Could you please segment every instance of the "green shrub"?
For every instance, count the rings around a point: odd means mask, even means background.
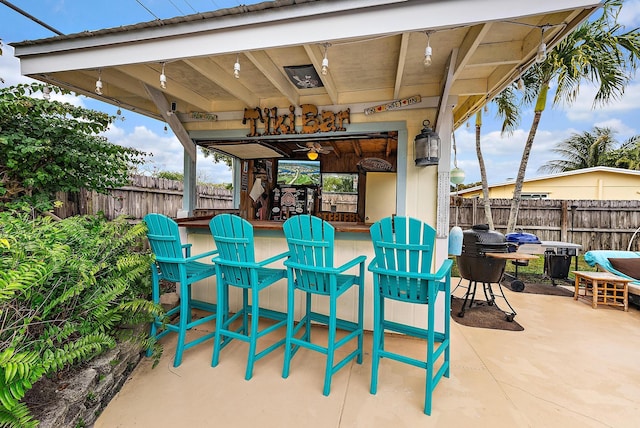
[[[141,246],[147,229],[143,222],[131,227],[123,217],[110,222],[95,216],[72,217],[56,222],[50,217],[32,217],[29,212],[0,212],[0,427],[37,426],[28,408],[20,401],[37,380],[79,362],[89,360],[113,347],[118,340],[134,340],[145,349],[153,348],[159,354],[159,347],[135,326],[150,321],[154,315],[162,315],[162,308],[150,302],[150,264],[153,256]]]

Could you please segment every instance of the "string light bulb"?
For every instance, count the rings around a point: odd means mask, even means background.
[[[544,41],[544,35],[545,27],[541,27],[541,41],[538,48],[536,56],[536,62],[541,63],[545,61],[547,56],[546,47],[546,45]]]
[[[236,59],[236,61],[234,65],[234,69],[233,74],[236,79],[239,79],[240,75],[240,68],[239,57],[237,54]]]
[[[525,84],[523,79],[522,76],[520,76],[517,82],[517,86],[518,90],[523,91],[525,90]]]
[[[165,74],[165,64],[167,64],[163,62],[162,65],[162,69],[161,74],[159,79],[160,81],[160,86],[162,89],[166,89],[167,79],[166,75]]]
[[[51,89],[48,85],[46,87],[45,85],[42,91],[43,95],[43,97],[44,99],[48,101],[50,99],[50,95]]]
[[[103,83],[101,80],[101,71],[99,68],[98,73],[98,78],[96,82],[95,91],[96,94],[98,95],[102,95],[103,93],[102,91],[103,87]]]
[[[425,68],[431,66],[432,62],[432,49],[430,45],[430,33],[428,32],[426,33],[427,37],[427,45],[425,49],[425,54],[423,64]]]
[[[322,61],[321,70],[321,74],[323,75],[327,75],[329,66],[329,63],[327,54],[328,48],[331,45],[325,42],[324,47],[324,56]]]

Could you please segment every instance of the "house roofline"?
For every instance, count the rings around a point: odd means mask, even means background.
[[[595,172],[605,172],[631,175],[636,176],[640,176],[640,171],[602,166],[581,169],[546,175],[525,179],[523,183],[529,183],[552,178],[563,177]],[[474,192],[482,189],[482,185],[479,185],[451,193],[454,194],[460,195]],[[511,180],[503,182],[489,185],[488,188],[492,188],[506,186],[515,184],[515,180]]]

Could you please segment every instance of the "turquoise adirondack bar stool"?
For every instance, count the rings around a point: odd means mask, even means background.
[[[257,351],[258,339],[286,325],[286,315],[275,311],[260,308],[259,292],[286,277],[286,270],[281,268],[267,268],[266,266],[286,257],[288,252],[282,253],[259,262],[255,260],[253,225],[239,216],[228,214],[221,214],[212,218],[209,224],[219,255],[214,259],[217,275],[217,298],[219,315],[216,325],[212,363],[213,368],[218,365],[221,350],[230,340],[239,339],[249,344],[249,351],[245,377],[246,381],[251,379],[255,362],[285,343],[284,337],[261,351]],[[228,297],[230,285],[242,289],[242,309],[229,317]],[[277,321],[263,330],[259,330],[260,316]],[[232,325],[238,318],[242,321],[240,327],[234,329]],[[249,291],[251,291],[251,302],[249,302]]]
[[[283,373],[283,379],[288,377],[292,358],[301,346],[326,355],[325,378],[323,392],[325,396],[329,395],[332,376],[355,357],[358,364],[362,364],[363,352],[363,311],[365,256],[359,256],[338,267],[334,267],[334,248],[335,232],[333,226],[317,217],[309,215],[296,215],[288,219],[283,226],[284,232],[289,248],[289,259],[284,263],[287,268],[288,286],[287,332]],[[357,287],[357,323],[337,318],[337,309],[338,299],[353,286]],[[328,326],[328,340],[326,348],[311,342],[311,321]],[[294,301],[295,289],[305,292],[305,301],[304,316],[294,328]],[[329,315],[312,311],[312,295],[326,296],[329,300]],[[356,348],[340,361],[335,362],[335,351],[353,340],[357,341]],[[349,332],[343,337],[337,340],[337,328]],[[344,273],[353,268],[359,268],[356,275]],[[303,330],[302,336],[297,335]]]
[[[216,318],[216,305],[209,303],[192,299],[191,286],[196,282],[215,275],[215,268],[214,264],[198,261],[207,258],[209,259],[218,252],[214,250],[193,256],[190,255],[191,244],[181,244],[178,226],[174,220],[162,214],[151,213],[146,215],[143,219],[148,229],[147,235],[150,246],[155,256],[155,262],[151,265],[152,279],[152,298],[154,303],[160,304],[160,280],[165,280],[179,284],[180,304],[166,313],[167,320],[179,313],[179,319],[174,323],[164,323],[162,319],[156,318],[151,324],[150,336],[159,339],[170,332],[178,332],[177,347],[174,359],[174,367],[178,367],[182,363],[183,351],[214,337],[214,332],[206,334],[187,342],[186,334],[189,329],[210,321]],[[196,320],[192,320],[192,309],[199,309],[210,314]]]
[[[381,358],[387,358],[418,367],[426,370],[426,380],[424,413],[430,416],[432,404],[432,393],[442,376],[449,377],[450,361],[450,272],[453,261],[449,259],[445,260],[435,274],[431,272],[435,239],[435,231],[431,226],[413,218],[395,216],[382,219],[371,226],[370,230],[375,256],[367,268],[373,273],[374,283],[374,313],[372,369],[370,392],[376,395],[378,382],[378,371]],[[421,305],[428,305],[426,328],[407,325],[385,319],[385,303],[386,299]],[[385,331],[390,331],[427,340],[426,359],[420,360],[385,350],[384,337]],[[443,300],[444,308],[441,330],[436,330],[436,300],[440,295]],[[442,361],[439,370],[435,371],[437,360]]]

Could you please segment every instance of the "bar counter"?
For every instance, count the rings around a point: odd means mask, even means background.
[[[359,233],[369,233],[370,225],[364,223],[346,222],[340,222],[328,221],[334,227],[336,232]],[[188,218],[175,220],[180,227],[193,228],[198,229],[202,228],[209,229],[209,223],[212,217],[208,217]],[[250,222],[256,230],[261,230],[282,231],[284,222],[280,221],[254,220],[250,220]]]
[[[370,225],[358,222],[327,221],[335,227],[336,232],[334,252],[334,264],[339,266],[354,258],[362,255],[366,256],[366,265],[374,258],[374,251],[369,232]],[[254,227],[255,260],[263,260],[289,250],[283,231],[283,221],[271,221],[249,220]],[[176,219],[185,234],[186,243],[192,244],[191,254],[199,254],[216,248],[209,229],[211,214],[195,217]],[[404,322],[417,327],[422,326],[427,318],[426,306],[412,309],[411,313],[407,313],[406,307],[400,302],[388,302],[384,308],[390,319]],[[282,280],[279,284],[266,288],[260,295],[261,307],[280,312],[287,312],[287,280]],[[372,275],[365,271],[364,324],[366,330],[373,330],[373,293],[374,287]],[[193,298],[216,304],[216,278],[208,278],[199,282],[199,286],[193,289]],[[338,310],[342,318],[352,321],[357,320],[357,294],[354,289],[349,291],[343,296]],[[230,308],[232,312],[238,311],[242,304],[242,291],[234,289],[230,293]],[[303,293],[298,293],[295,298],[297,298],[295,319],[299,320],[302,316],[301,308],[305,305]],[[327,311],[329,303],[327,299],[316,299],[314,304]],[[281,260],[267,267],[276,268],[285,268]],[[348,273],[357,272],[353,270]]]

